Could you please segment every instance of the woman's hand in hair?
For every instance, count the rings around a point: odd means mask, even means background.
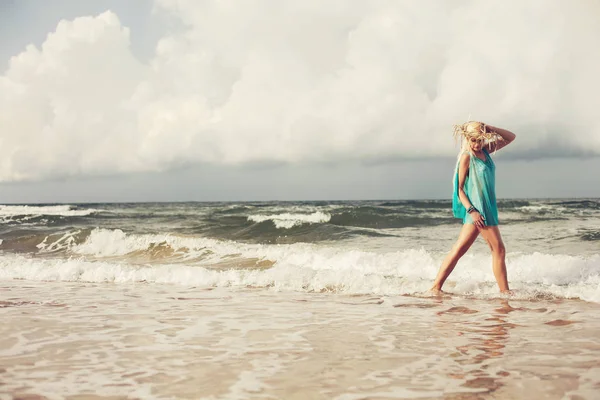
[[[515,134],[505,129],[499,128],[486,124],[484,129],[488,132],[497,136],[496,140],[492,143],[488,143],[486,146],[486,150],[491,153],[497,151],[506,146],[515,140],[516,136]]]

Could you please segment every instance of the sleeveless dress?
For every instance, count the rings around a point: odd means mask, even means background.
[[[498,225],[498,213],[495,190],[495,164],[486,149],[482,149],[486,157],[486,161],[483,161],[471,153],[468,173],[463,187],[466,194],[473,206],[477,209],[484,219],[486,226],[494,226]],[[453,213],[454,217],[462,219],[464,223],[473,223],[471,215],[467,213],[465,208],[458,197],[458,171],[460,159],[457,162],[454,175],[453,194]]]

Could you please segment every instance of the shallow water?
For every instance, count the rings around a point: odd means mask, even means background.
[[[284,292],[263,289],[197,287],[163,284],[126,284],[0,280],[0,394],[29,399],[92,399],[115,398],[172,399],[409,399],[510,399],[514,398],[593,399],[600,397],[600,304],[568,299],[540,300],[483,299],[464,296],[420,297]]]

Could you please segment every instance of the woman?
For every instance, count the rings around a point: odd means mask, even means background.
[[[495,165],[489,153],[495,152],[513,142],[516,136],[512,132],[474,121],[470,121],[461,125],[455,126],[454,136],[461,140],[461,150],[454,175],[453,211],[454,216],[463,220],[463,225],[457,241],[443,262],[438,273],[431,291],[440,292],[444,283],[456,265],[458,261],[467,251],[480,233],[491,248],[493,271],[501,293],[510,293],[505,262],[505,247],[498,228],[498,213],[495,192]]]

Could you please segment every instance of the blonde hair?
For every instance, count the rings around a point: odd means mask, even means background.
[[[459,157],[464,151],[468,151],[470,149],[468,141],[472,138],[475,138],[479,140],[483,139],[485,144],[491,144],[493,149],[494,154],[499,140],[504,140],[500,135],[488,129],[484,123],[476,121],[469,121],[462,124],[454,125],[454,130],[453,135],[455,139],[460,141],[461,147]]]

